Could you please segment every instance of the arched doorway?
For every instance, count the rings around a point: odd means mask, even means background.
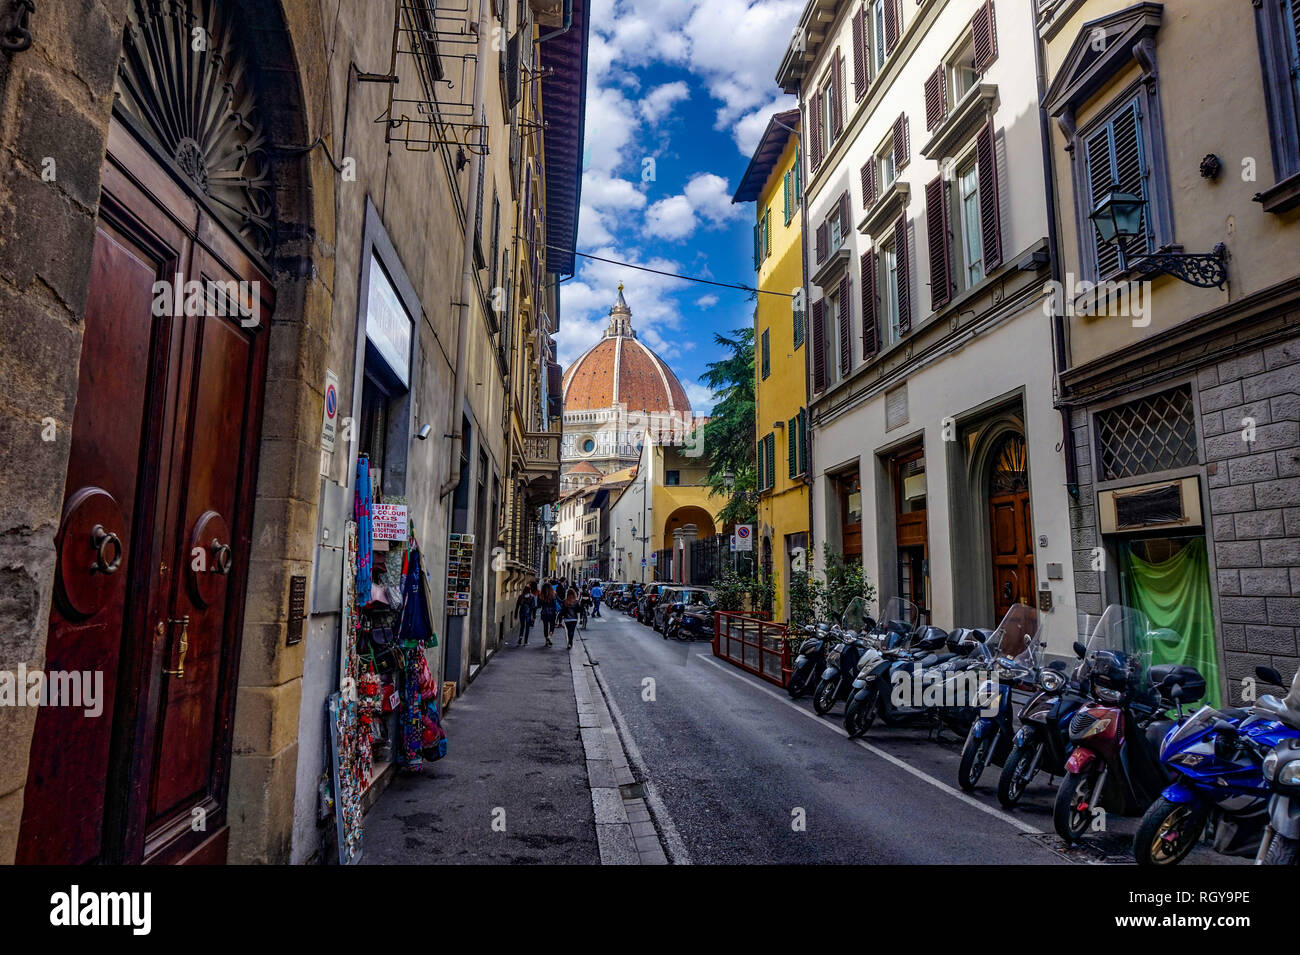
[[[270,261],[276,250],[277,186],[257,67],[275,59],[244,45],[268,42],[279,4],[244,4],[223,0],[130,0],[101,184],[62,521],[55,540],[59,560],[46,649],[46,673],[95,675],[98,718],[77,707],[41,707],[33,736],[18,851],[19,863],[224,861],[229,835],[227,814],[234,712],[271,322],[277,299]],[[301,102],[290,72],[283,72],[272,109],[281,115]],[[259,30],[246,22],[258,8]]]
[[[1028,477],[1026,442],[1023,433],[1008,430],[999,437],[990,458],[987,482],[989,506],[989,531],[992,566],[994,619],[999,621],[1013,603],[1022,602],[1034,605],[1036,586],[1032,532],[1032,518]]]

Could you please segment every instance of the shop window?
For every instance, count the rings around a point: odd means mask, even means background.
[[[678,470],[667,470],[665,477],[665,486],[679,486],[681,482],[680,471]]]
[[[849,474],[839,476],[834,479],[839,500],[841,524],[841,552],[845,558],[854,557],[861,559],[862,551],[862,498],[859,474],[855,471]]]

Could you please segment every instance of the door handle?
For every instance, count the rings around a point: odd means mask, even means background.
[[[165,669],[163,673],[183,680],[185,659],[188,651],[188,632],[189,616],[186,615],[178,619],[168,618],[167,623],[168,628],[174,624],[180,624],[182,629],[177,645],[177,665],[175,669]]]
[[[124,552],[124,548],[118,535],[105,529],[102,524],[96,524],[91,531],[91,543],[95,551],[95,560],[91,568],[92,572],[97,572],[107,575],[116,572],[121,564]],[[111,561],[107,555],[112,554]]]
[[[217,538],[213,538],[210,548],[212,553],[212,571],[221,575],[229,575],[233,565],[233,553],[231,548],[228,544],[224,544]]]

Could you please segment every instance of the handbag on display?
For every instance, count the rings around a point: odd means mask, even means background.
[[[438,695],[438,688],[424,653],[417,650],[419,659],[417,671],[419,688],[422,700],[436,699]]]

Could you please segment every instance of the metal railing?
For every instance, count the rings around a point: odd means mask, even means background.
[[[714,616],[715,630],[713,648],[714,655],[781,687],[785,686],[792,671],[792,663],[787,636],[787,626],[770,620],[765,612],[759,611],[754,613],[718,612]]]

